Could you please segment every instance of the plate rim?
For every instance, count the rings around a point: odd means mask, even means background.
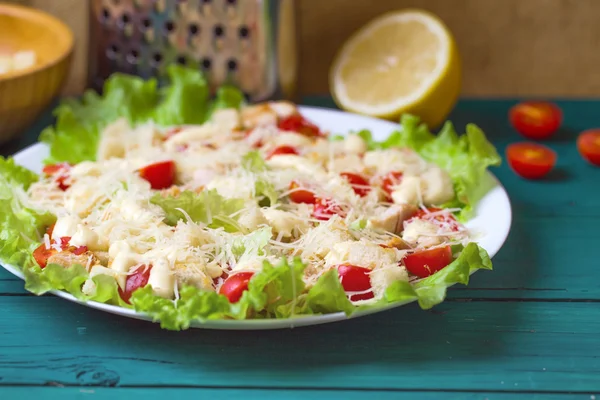
[[[198,321],[194,321],[190,324],[190,328],[221,330],[266,330],[281,329],[316,325],[347,320],[381,312],[413,303],[416,299],[392,303],[380,307],[357,311],[349,316],[342,312],[328,314],[301,316],[295,318],[275,319],[225,320],[221,319]],[[80,300],[66,291],[54,289],[47,292],[56,296],[87,307],[125,317],[152,322],[157,324],[161,321],[155,321],[147,314],[119,306],[93,301]],[[499,193],[507,205],[507,221],[506,228],[495,249],[487,250],[491,260],[505,244],[512,227],[512,205],[507,191],[495,175],[489,171],[485,171],[495,180],[496,184],[481,200],[485,199],[493,191],[499,190]],[[400,128],[400,124],[385,120],[325,107],[298,105],[300,112],[334,114],[341,118],[353,117],[389,126],[392,130]],[[20,163],[18,159],[27,158],[29,153],[35,153],[45,149],[47,145],[39,141],[11,155],[19,165]],[[24,281],[24,276],[19,267],[0,261],[0,266]],[[349,131],[341,134],[346,134],[353,131]],[[471,275],[477,271],[471,271]]]

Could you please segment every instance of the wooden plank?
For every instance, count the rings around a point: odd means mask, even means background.
[[[340,398],[347,400],[362,400],[370,398],[385,400],[410,399],[429,400],[514,400],[523,398],[523,393],[453,392],[444,392],[434,391],[430,392],[412,391],[393,392],[370,390],[363,391],[325,390],[300,390],[296,391],[282,390],[248,389],[206,389],[184,388],[104,388],[92,387],[88,388],[56,387],[9,387],[0,389],[0,393],[10,400],[27,400],[32,398],[61,400],[68,399],[110,400],[129,399],[160,400],[167,398],[192,398],[218,400],[226,400],[240,398],[251,400],[276,400],[287,399],[291,400],[320,399],[330,400]],[[527,400],[588,400],[593,399],[594,395],[588,394],[527,394]]]
[[[444,304],[435,312],[424,312],[412,306],[346,322],[315,327],[276,331],[242,332],[191,330],[179,333],[160,330],[158,326],[86,309],[53,297],[1,297],[0,304],[3,314],[0,324],[3,339],[0,354],[0,385],[153,386],[219,388],[266,388],[416,390],[559,392],[587,393],[600,391],[600,343],[597,332],[600,328],[600,306],[588,303],[482,302]]]

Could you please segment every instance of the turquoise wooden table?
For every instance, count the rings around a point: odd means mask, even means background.
[[[445,303],[426,313],[413,304],[368,317],[322,326],[263,332],[233,332],[198,330],[172,332],[160,330],[157,325],[102,313],[52,296],[37,297],[24,292],[23,283],[5,271],[0,271],[0,399],[36,398],[127,399],[201,398],[220,399],[240,398],[249,399],[315,398],[340,399],[543,399],[594,399],[600,388],[600,169],[586,165],[578,155],[574,141],[577,131],[600,125],[600,101],[559,101],[565,113],[565,129],[548,143],[559,154],[557,170],[545,181],[527,182],[515,177],[506,164],[493,170],[510,194],[514,212],[513,229],[505,246],[494,259],[495,271],[475,273],[469,288],[452,288]],[[507,111],[514,101],[481,101],[461,100],[451,117],[461,129],[468,122],[479,123],[502,153],[509,142],[521,139],[507,124]],[[51,120],[48,114],[20,141],[2,149],[5,154],[32,143],[40,128]],[[328,98],[312,98],[305,103],[333,107]]]

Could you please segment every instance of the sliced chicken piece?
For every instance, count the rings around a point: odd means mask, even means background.
[[[98,251],[94,253],[97,258],[99,264],[100,264],[105,267],[107,267],[109,260],[109,255],[107,251]]]
[[[254,105],[246,107],[241,110],[241,116],[242,124],[247,128],[253,128],[258,126],[269,125],[276,125],[278,116],[276,112],[272,110],[270,106],[264,102],[260,104]]]

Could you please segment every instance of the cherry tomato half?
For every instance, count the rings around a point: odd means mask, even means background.
[[[597,166],[600,166],[600,129],[586,131],[580,134],[577,140],[577,144],[578,150],[583,158],[590,163]]]
[[[59,251],[53,247],[47,248],[46,249],[46,245],[43,243],[35,249],[33,253],[33,256],[35,260],[42,269],[46,267],[50,257]],[[70,237],[60,237],[60,245],[61,251],[70,252],[76,255],[80,255],[88,251],[87,246],[79,246],[77,247],[68,245],[71,239]]]
[[[331,199],[317,198],[316,199],[312,215],[316,219],[326,221],[333,217],[335,214],[342,216],[340,217],[345,217],[345,213],[341,207]]]
[[[546,175],[552,170],[556,163],[557,156],[555,152],[546,146],[533,143],[524,142],[511,144],[507,147],[506,154],[510,167],[520,176],[527,179],[539,179]]]
[[[163,161],[165,162],[160,162],[143,167],[139,172],[141,177],[150,183],[152,189],[159,190],[168,188],[172,186],[175,180],[176,168],[174,161]]]
[[[36,248],[33,252],[33,256],[36,262],[42,269],[46,267],[49,259],[52,255],[56,254],[57,250],[51,247],[52,248],[47,249],[45,244],[42,244]]]
[[[354,294],[350,296],[350,301],[366,300],[374,297],[373,291],[367,292],[366,291],[371,289],[370,272],[372,271],[367,268],[347,264],[337,265],[338,274],[342,285],[346,292],[365,292],[367,293]]]
[[[316,125],[309,121],[299,114],[295,114],[281,120],[278,124],[278,128],[282,130],[296,132],[309,137],[321,137],[325,136]]]
[[[356,194],[362,197],[366,196],[370,192],[371,188],[369,184],[369,181],[362,176],[358,174],[347,172],[342,172],[340,175],[346,179],[349,183]]]
[[[530,139],[537,140],[549,138],[553,133],[557,131],[561,124],[563,118],[561,109],[555,104],[547,102],[524,102],[516,105],[511,108],[509,114],[510,122],[517,131],[525,137]]]
[[[235,303],[239,301],[242,296],[244,291],[248,290],[248,286],[249,282],[254,274],[253,272],[242,272],[234,274],[228,277],[220,288],[218,293],[227,297],[230,303]]]
[[[391,171],[385,175],[382,179],[381,183],[381,187],[388,197],[388,200],[391,201],[391,194],[393,190],[394,186],[399,185],[403,177],[403,173],[399,171]]]
[[[127,276],[124,291],[119,287],[118,291],[120,296],[126,303],[130,303],[130,299],[133,293],[139,288],[145,287],[148,283],[152,266],[141,265],[137,268],[131,273]]]
[[[289,197],[292,202],[296,203],[315,204],[316,200],[314,193],[308,190],[302,188],[302,186],[297,180],[292,180],[289,187],[290,191]]]
[[[408,271],[412,274],[422,278],[427,277],[442,269],[451,263],[453,259],[452,254],[451,246],[446,246],[444,247],[431,249],[409,254],[403,258],[402,262]]]
[[[280,146],[275,148],[269,152],[266,156],[267,160],[277,155],[284,155],[288,154],[294,155],[298,155],[299,153],[295,147],[284,145],[284,146]]]
[[[66,183],[66,181],[69,177],[69,171],[72,165],[68,163],[60,163],[56,164],[51,164],[44,166],[42,171],[44,175],[49,176],[54,176],[56,182],[59,188],[63,191],[67,190],[71,186]]]

